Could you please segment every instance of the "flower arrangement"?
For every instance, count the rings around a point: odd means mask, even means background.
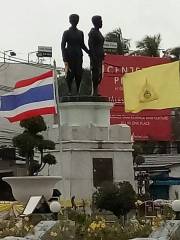
[[[42,237],[42,240],[68,240],[72,239],[81,240],[126,240],[134,238],[142,237],[148,237],[152,231],[157,229],[164,221],[162,216],[155,217],[152,221],[148,221],[144,219],[140,219],[132,218],[129,222],[125,224],[121,224],[119,220],[112,221],[108,221],[102,216],[96,216],[92,217],[78,211],[68,211],[68,219],[62,219],[50,230]],[[37,215],[35,220],[27,217],[23,218],[12,218],[12,217],[8,220],[0,220],[0,238],[7,236],[17,236],[22,237],[34,232],[33,231],[34,227],[41,219],[37,219]]]
[[[82,222],[83,221],[78,222],[68,221],[61,221],[50,231],[44,236],[43,240],[67,240],[71,239],[84,240],[126,240],[137,237],[147,237],[151,233],[152,229],[151,225],[144,222],[137,222],[139,221],[129,223],[124,226],[117,221],[113,222],[107,222],[104,218],[100,216],[95,216],[97,217],[88,217],[87,216],[86,221]]]
[[[18,219],[12,218],[9,220],[0,220],[0,238],[8,236],[14,236],[22,237],[33,231],[34,226],[31,222],[28,217],[24,217],[26,218],[20,218]]]

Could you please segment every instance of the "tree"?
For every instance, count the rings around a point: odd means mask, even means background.
[[[65,77],[66,76],[60,75],[58,77],[58,89],[59,97],[66,96],[68,95],[68,88],[67,83]]]
[[[145,158],[143,156],[139,155],[137,156],[136,156],[134,160],[134,164],[138,165],[136,166],[143,164],[145,162]]]
[[[47,128],[46,124],[42,116],[36,116],[38,117],[33,117],[29,119],[21,121],[20,124],[21,127],[24,128],[24,132],[21,134],[13,138],[13,143],[14,147],[18,148],[19,152],[20,155],[26,158],[26,162],[27,174],[29,175],[33,175],[38,172],[41,171],[46,164],[54,164],[57,162],[55,161],[52,163],[52,159],[54,156],[50,154],[45,158],[44,154],[44,150],[51,150],[55,149],[55,144],[53,141],[49,140],[45,140],[43,136],[39,133],[46,130]],[[40,163],[38,161],[34,160],[34,151],[37,150],[41,153],[40,154],[41,158]],[[48,156],[51,155],[52,157]],[[48,161],[49,158],[49,163]]]
[[[136,46],[138,50],[133,53],[137,53],[137,55],[142,55],[146,56],[159,57],[160,55],[159,48],[161,41],[161,36],[160,34],[156,34],[158,35],[150,36],[148,35],[143,38],[142,40],[137,42]]]
[[[86,68],[82,70],[84,71],[83,72],[82,79],[80,89],[80,95],[91,95],[92,91],[92,87],[91,74],[90,69]]]
[[[49,174],[49,166],[57,164],[56,163],[56,159],[53,155],[49,154],[47,154],[42,157],[43,158],[42,161],[44,164],[43,168],[46,164],[48,164],[48,176]]]
[[[125,181],[123,182],[115,183],[111,183],[107,182],[102,185],[98,190],[98,191],[94,193],[95,204],[98,209],[103,209],[111,211],[119,218],[122,216],[126,216],[126,215],[129,211],[135,207],[136,195],[136,194],[132,186],[129,182]]]
[[[133,163],[137,165],[137,166],[140,165],[145,162],[145,158],[142,156],[143,152],[143,149],[142,144],[138,143],[134,143],[132,147],[133,149],[132,156],[133,154]]]
[[[132,147],[133,149],[132,156],[133,154],[133,161],[135,161],[135,158],[140,155],[143,154],[143,149],[140,143],[137,143],[135,142]]]
[[[126,39],[122,37],[122,33],[121,28],[118,28],[116,29],[111,32],[110,32],[105,35],[105,40],[108,41],[113,42],[117,42],[117,54],[124,55],[124,54],[129,52],[130,44],[130,39]]]
[[[92,89],[91,73],[89,69],[88,68],[84,68],[83,71],[81,83],[80,88],[80,95],[91,95]],[[64,75],[59,75],[58,80],[58,87],[59,95],[60,97],[67,96],[68,94],[68,90],[67,83]],[[75,81],[73,81],[72,86],[72,95],[76,95],[77,94],[76,89]]]
[[[172,48],[166,50],[165,52],[164,50],[164,57],[168,57],[171,58],[172,61],[176,61],[180,59],[180,46]]]
[[[180,58],[180,47],[176,47],[174,48],[170,51],[171,55],[174,55],[176,60],[179,60]]]

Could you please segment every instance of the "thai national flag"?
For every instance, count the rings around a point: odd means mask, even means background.
[[[49,71],[39,76],[37,76],[29,79],[23,80],[17,82],[13,91],[7,94],[0,96],[0,117],[7,118],[10,122],[14,122],[23,120],[35,116],[49,114],[56,114],[56,103],[55,99],[54,86],[53,71]]]

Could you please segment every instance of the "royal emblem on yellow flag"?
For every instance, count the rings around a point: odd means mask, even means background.
[[[124,92],[125,112],[131,112],[135,113],[143,110],[150,109],[160,109],[173,108],[180,107],[180,77],[179,72],[180,66],[179,61],[158,65],[146,68],[130,73],[126,73],[123,78],[123,88]]]
[[[139,102],[141,103],[150,102],[158,99],[158,96],[155,91],[153,87],[153,85],[152,87],[146,78],[146,81],[142,88],[141,93],[140,91]]]

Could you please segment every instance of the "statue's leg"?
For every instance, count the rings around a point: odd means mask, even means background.
[[[69,94],[71,94],[72,90],[72,84],[74,76],[74,67],[72,62],[70,60],[68,63],[69,66],[66,78],[67,83],[68,87]]]
[[[99,65],[99,75],[98,80],[99,78],[98,82],[98,86],[99,85],[102,79],[102,73],[103,75],[102,69],[103,65],[102,67],[102,60],[99,60],[98,67]]]
[[[78,95],[79,93],[80,87],[82,76],[82,57],[78,58],[80,59],[77,59],[76,63],[75,74],[75,79],[77,91]]]
[[[98,95],[98,91],[99,79],[101,74],[99,66],[99,64],[97,61],[93,63],[91,67],[92,80],[93,86],[93,95]]]

